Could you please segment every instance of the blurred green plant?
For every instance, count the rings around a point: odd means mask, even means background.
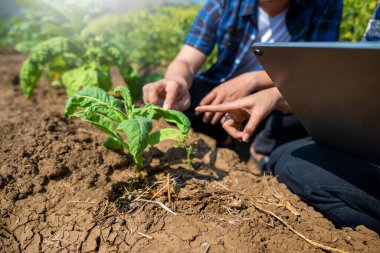
[[[168,65],[174,58],[181,48],[190,29],[192,23],[196,15],[202,6],[197,4],[183,4],[179,5],[173,5],[157,7],[150,10],[141,11],[134,13],[127,13],[119,16],[111,15],[106,15],[98,19],[93,21],[86,27],[85,31],[92,33],[99,34],[106,38],[110,38],[110,40],[124,50],[129,60],[137,64],[142,72],[144,77],[144,81],[154,81],[161,77],[163,72]],[[216,59],[216,51],[215,49],[203,68],[209,68]]]
[[[344,6],[341,25],[340,28],[340,41],[351,41],[353,42],[360,41],[365,32],[368,22],[376,6],[377,0],[344,0]]]
[[[124,53],[110,41],[106,41],[100,36],[87,33],[83,31],[88,22],[95,17],[102,14],[103,10],[99,0],[92,1],[56,0],[18,0],[23,15],[13,20],[13,24],[8,33],[7,42],[14,44],[16,49],[22,52],[29,52],[29,58],[24,62],[20,72],[20,85],[26,97],[31,97],[38,80],[42,77],[43,73],[47,73],[53,85],[62,85],[66,87],[67,95],[71,96],[84,87],[99,87],[107,91],[112,86],[110,71],[111,66],[117,66],[124,80],[129,87],[134,98],[138,98],[141,92],[142,81],[138,72],[132,65],[128,63]]]
[[[44,70],[48,70],[52,75],[56,77],[55,83],[65,86],[69,98],[84,87],[98,87],[106,91],[110,89],[112,84],[110,70],[112,66],[118,67],[123,78],[129,87],[134,100],[138,99],[140,95],[142,83],[139,74],[135,68],[128,64],[122,51],[114,45],[95,36],[82,33],[81,39],[72,39],[61,36],[46,40],[40,43],[32,49],[27,60],[24,62],[20,71],[20,86],[26,97],[30,98],[32,95],[37,82],[41,77]]]
[[[7,19],[3,16],[0,13],[0,47],[4,46],[8,44],[7,41],[7,34],[9,30],[9,23]]]
[[[16,50],[24,53],[29,52],[35,46],[42,41],[58,36],[62,36],[69,37],[78,36],[89,21],[102,15],[104,11],[99,1],[92,1],[54,0],[17,0],[17,3],[20,8],[20,14],[13,18],[11,22],[10,28],[7,34],[6,43],[15,47]]]

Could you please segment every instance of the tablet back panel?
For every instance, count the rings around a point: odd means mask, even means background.
[[[274,44],[254,44],[251,49],[255,51],[256,56],[275,84],[288,102],[293,111],[317,143],[352,154],[376,163],[380,163],[380,44],[354,43],[278,43]]]

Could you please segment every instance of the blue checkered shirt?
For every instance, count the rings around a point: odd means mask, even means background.
[[[258,0],[209,0],[203,7],[195,18],[189,33],[186,39],[185,44],[192,46],[207,55],[211,53],[216,43],[218,50],[217,62],[208,70],[198,73],[197,77],[216,85],[233,77],[238,69],[243,58],[250,48],[257,35],[258,19],[257,15],[258,9]],[[334,41],[338,39],[339,35],[339,29],[342,13],[343,4],[342,0],[291,0],[286,18],[287,28],[291,37],[291,41]]]
[[[363,37],[363,40],[361,41],[380,41],[380,2],[379,0],[375,9],[374,13],[369,22],[368,25],[366,32]]]

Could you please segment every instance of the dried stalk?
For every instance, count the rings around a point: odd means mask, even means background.
[[[144,202],[157,204],[165,210],[170,213],[174,215],[177,215],[177,213],[176,213],[170,209],[162,203],[157,201],[148,200],[144,199],[141,199],[137,201],[139,201]]]

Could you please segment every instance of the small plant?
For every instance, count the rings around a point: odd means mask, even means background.
[[[194,159],[191,159],[191,156],[194,152],[193,147],[192,149],[191,143],[190,145],[186,147],[186,162],[189,170],[190,169],[192,168],[192,160]]]
[[[111,83],[110,66],[117,66],[124,80],[130,88],[133,98],[137,99],[140,94],[141,88],[141,82],[138,72],[132,66],[128,64],[123,54],[119,48],[112,44],[104,41],[100,38],[90,35],[82,35],[80,38],[74,39],[63,37],[56,37],[42,42],[35,47],[31,52],[28,59],[23,64],[20,73],[20,82],[21,88],[25,96],[29,98],[32,96],[36,83],[41,77],[44,70],[48,69],[51,76],[57,79],[55,83],[65,86],[68,96],[72,96],[81,89],[85,87],[99,87],[106,91],[110,89]]]
[[[135,108],[132,104],[132,100],[129,90],[125,87],[118,86],[114,90],[114,95],[123,98],[120,100],[99,88],[92,87],[83,89],[69,99],[66,105],[65,112],[67,116],[80,118],[89,122],[97,128],[110,136],[103,144],[105,147],[114,150],[120,150],[127,149],[134,158],[138,171],[141,170],[144,150],[149,145],[153,146],[164,140],[175,140],[184,143],[188,137],[187,134],[190,128],[190,122],[186,116],[180,112],[173,110],[165,110],[158,106],[151,104],[147,104],[141,108]],[[176,125],[178,129],[172,128],[165,128],[151,133],[152,129],[152,119],[157,119],[162,118],[167,121]]]

